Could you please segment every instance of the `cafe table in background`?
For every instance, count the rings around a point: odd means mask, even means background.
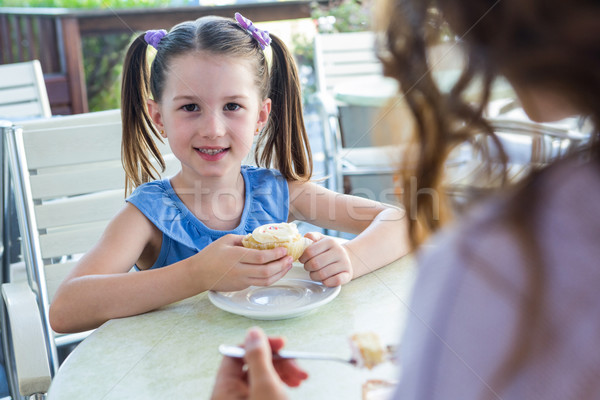
[[[371,331],[377,333],[384,344],[399,345],[399,340],[408,311],[408,304],[416,272],[413,257],[409,255],[345,285],[333,300],[303,315],[288,319],[270,320],[256,320],[224,311],[211,303],[206,292],[148,313],[132,317],[110,320],[97,329],[76,348],[63,363],[53,381],[48,394],[48,400],[185,399],[209,399],[222,356],[217,352],[220,344],[242,344],[247,328],[258,325],[269,335],[287,337],[286,348],[291,350],[319,352],[350,358],[349,336],[354,333]],[[309,379],[299,387],[287,390],[291,399],[333,399],[358,400],[362,398],[362,385],[369,380],[396,380],[401,366],[389,363],[377,366],[371,370],[333,361],[302,360],[298,363],[309,373]]]

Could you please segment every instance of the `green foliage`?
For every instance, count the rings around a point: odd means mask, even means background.
[[[115,34],[87,37],[83,39],[83,48],[84,70],[86,78],[87,90],[89,107],[90,111],[97,111],[116,108],[120,107],[120,78],[122,70],[122,65],[127,47],[132,39],[132,34]]]
[[[368,1],[350,0],[343,0],[331,3],[327,6],[320,6],[316,3],[313,5],[312,16],[317,22],[317,28],[320,33],[328,33],[349,32],[364,31],[370,29],[370,22],[371,18]]]

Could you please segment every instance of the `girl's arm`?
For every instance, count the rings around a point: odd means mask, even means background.
[[[160,233],[148,219],[134,206],[127,204],[111,221],[97,244],[85,255],[68,275],[58,289],[50,307],[50,321],[54,330],[60,332],[80,331],[95,328],[109,319],[142,313],[166,304],[172,299],[177,299],[176,291],[181,290],[185,283],[183,270],[172,273],[157,270],[156,273],[128,273],[141,257],[144,251],[148,252],[157,241],[160,248],[161,238]]]
[[[289,182],[290,198],[290,220],[302,220],[327,229],[332,229],[357,234],[355,238],[342,245],[334,239],[313,235],[318,241],[308,248],[300,261],[305,262],[305,268],[310,271],[313,279],[322,281],[328,286],[335,286],[384,266],[408,253],[410,249],[408,237],[406,214],[403,209],[359,197],[337,193],[310,182]]]
[[[123,210],[111,221],[100,240],[81,260],[65,279],[57,291],[50,308],[50,321],[53,329],[58,332],[76,332],[95,328],[110,319],[140,314],[211,289],[224,290],[240,290],[253,284],[267,285],[279,279],[291,267],[291,258],[286,256],[286,249],[282,248],[265,251],[246,249],[241,246],[241,236],[228,235],[214,242],[196,255],[166,267],[132,273],[128,271],[148,252],[156,257],[162,241],[162,233],[135,207],[128,203]]]

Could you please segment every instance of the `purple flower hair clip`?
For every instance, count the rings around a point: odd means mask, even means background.
[[[268,32],[269,31],[257,29],[250,20],[244,17],[239,13],[235,13],[235,18],[238,24],[252,35],[256,39],[260,46],[263,51],[272,42]]]
[[[144,38],[147,44],[148,44],[157,49],[162,39],[167,33],[167,31],[163,29],[159,29],[161,30],[149,30],[145,33]]]

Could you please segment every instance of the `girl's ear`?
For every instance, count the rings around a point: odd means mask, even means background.
[[[258,115],[257,125],[261,127],[261,129],[265,127],[268,121],[269,115],[271,111],[271,100],[272,99],[268,98],[264,100],[263,100],[261,108]]]
[[[166,138],[166,134],[164,132],[164,127],[160,110],[160,108],[157,102],[151,99],[147,99],[147,105],[149,114],[155,126],[159,131],[164,138]]]

